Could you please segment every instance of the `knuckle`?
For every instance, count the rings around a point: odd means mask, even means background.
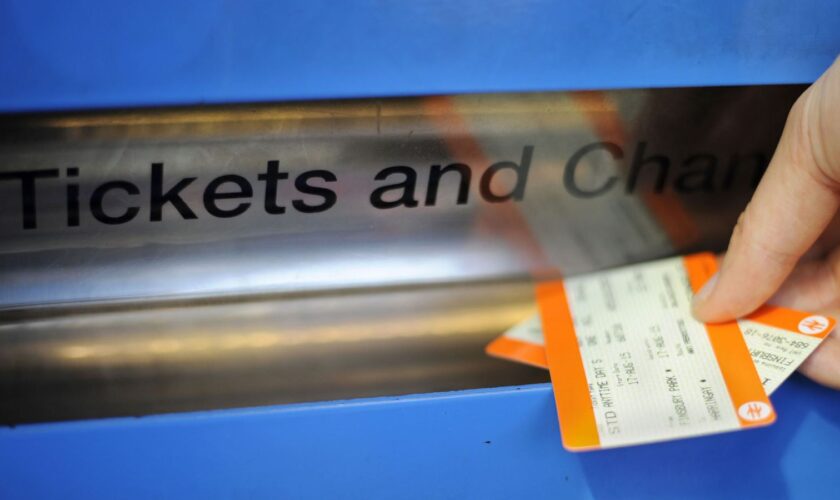
[[[759,239],[751,239],[747,242],[752,248],[754,254],[757,253],[764,260],[768,260],[770,264],[776,265],[782,267],[791,267],[797,261],[799,256],[795,253],[781,249],[778,245],[772,242]]]
[[[808,89],[800,96],[789,113],[787,126],[790,130],[792,140],[789,142],[790,154],[795,169],[802,170],[816,182],[836,192],[840,189],[840,150],[831,149],[835,143],[832,139],[831,127],[836,127],[835,120],[827,106],[832,106],[831,85],[835,83],[830,78],[819,82]]]
[[[733,241],[741,245],[746,245],[745,249],[748,255],[756,256],[763,261],[768,261],[769,264],[785,267],[792,266],[798,260],[799,256],[796,252],[786,249],[775,240],[763,238],[755,235],[761,234],[756,227],[757,222],[754,213],[755,209],[751,202],[740,216],[733,232]]]

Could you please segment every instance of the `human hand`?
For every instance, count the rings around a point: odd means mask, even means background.
[[[840,231],[832,224],[840,206],[840,57],[797,101],[789,115],[779,144],[764,176],[746,209],[738,220],[720,271],[694,298],[693,313],[701,321],[716,322],[729,320],[747,315],[767,301],[793,308],[825,312],[840,311]],[[840,389],[840,336],[834,331],[800,368],[805,375],[822,384]]]

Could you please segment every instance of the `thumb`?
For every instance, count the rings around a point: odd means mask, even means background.
[[[693,310],[699,320],[708,322],[723,321],[747,315],[768,300],[790,273],[802,255],[807,251],[828,225],[840,205],[840,119],[840,58],[797,101],[789,114],[781,140],[764,176],[746,209],[741,215],[733,233],[720,273],[703,288],[694,299]]]

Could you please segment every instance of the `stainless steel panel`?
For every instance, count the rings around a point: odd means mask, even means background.
[[[0,308],[19,308],[38,304],[277,292],[493,279],[502,276],[537,276],[556,270],[570,274],[690,249],[720,247],[751,189],[762,159],[768,159],[790,104],[800,90],[797,86],[475,96],[60,115],[10,116],[0,120],[0,175],[54,169],[59,177],[34,180],[35,229],[24,229],[22,182],[14,178],[0,179]],[[521,162],[527,145],[534,150],[521,201],[487,202],[479,193],[480,178],[493,162]],[[204,210],[203,192],[215,177],[239,174],[253,187],[249,200],[220,200],[226,210],[244,201],[252,204],[243,215],[217,218]],[[417,171],[416,206],[376,209],[369,202],[374,188],[403,180],[399,173],[380,182],[374,178],[384,167],[406,165]],[[184,219],[170,203],[163,207],[160,221],[151,221],[152,163],[162,163],[164,191],[186,178],[196,178],[180,192],[196,218]],[[314,179],[312,183],[335,191],[337,204],[321,213],[301,213],[292,206],[293,199],[319,205],[321,197],[298,193],[293,182],[303,171],[326,170],[336,175],[336,182]],[[432,165],[467,164],[472,173],[467,204],[457,204],[458,174],[443,176],[435,206],[425,204]],[[104,224],[93,218],[90,201],[99,186],[114,181],[131,182],[140,192],[132,195],[117,187],[103,197],[103,212],[115,216],[137,207],[136,217],[122,224]],[[564,182],[571,158],[584,147],[602,140],[622,149],[622,159],[603,149],[595,149],[581,159],[573,180],[581,190],[611,187],[593,198],[576,196]],[[286,213],[269,215],[263,207],[267,182],[258,179],[272,160],[290,179],[279,181],[277,198]],[[79,185],[79,226],[68,226],[67,185]],[[516,178],[509,168],[496,174],[491,185],[496,193],[509,193]],[[635,176],[632,167],[636,153],[645,161]],[[68,177],[67,168],[78,168],[77,177]]]
[[[544,371],[487,358],[482,347],[497,334],[534,311],[530,283],[502,282],[493,284],[371,290],[364,293],[263,298],[256,300],[192,303],[162,303],[140,307],[116,307],[18,313],[0,325],[0,422],[9,423],[154,413],[412,393],[517,384],[548,380]]]
[[[154,413],[515,384],[547,379],[543,372],[486,358],[482,345],[533,311],[532,280],[593,270],[680,252],[721,249],[774,147],[788,109],[802,87],[746,87],[445,97],[0,117],[0,421],[7,423]],[[416,205],[377,209],[369,199],[375,188],[403,181],[401,173],[378,181],[376,175],[390,166],[410,166],[417,175]],[[251,204],[241,216],[215,217],[204,205],[208,185],[221,175],[240,175],[253,190],[251,197],[217,201],[225,211],[245,201]],[[170,202],[153,221],[152,163],[164,163],[163,191],[192,176],[181,197],[197,218],[185,219]],[[317,206],[325,197],[301,192],[294,180],[311,169],[334,173],[335,183],[322,178],[312,184],[335,192],[336,204],[323,212],[303,213],[292,201]],[[459,203],[460,176],[454,171],[441,176],[435,204],[429,197],[433,166],[457,164],[471,173],[466,203]],[[39,169],[57,176],[35,180],[35,228],[24,228],[23,177]],[[289,176],[278,182],[277,202],[286,212],[265,208],[270,161]],[[114,181],[99,207],[108,218],[138,209],[126,223],[104,224],[94,216],[96,194]],[[486,195],[479,186],[497,164]],[[78,184],[78,226],[71,219]],[[491,194],[514,193],[513,199],[499,202]]]

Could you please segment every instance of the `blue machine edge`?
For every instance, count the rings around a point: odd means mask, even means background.
[[[490,92],[797,83],[812,82],[840,52],[840,2],[829,0],[765,0],[760,2],[741,0],[605,1],[596,6],[585,0],[552,1],[466,0],[455,2],[424,0],[405,2],[303,0],[235,2],[228,0],[175,1],[155,0],[118,2],[88,1],[6,0],[0,6],[0,112],[108,108]]]
[[[0,429],[0,498],[58,498],[170,497],[229,498],[252,497],[291,498],[558,498],[648,498],[652,497],[705,498],[830,498],[835,492],[835,479],[840,473],[836,447],[840,440],[840,408],[836,394],[796,375],[772,397],[780,417],[776,424],[767,428],[639,447],[575,454],[562,449],[551,389],[549,384],[312,404],[23,426]]]

